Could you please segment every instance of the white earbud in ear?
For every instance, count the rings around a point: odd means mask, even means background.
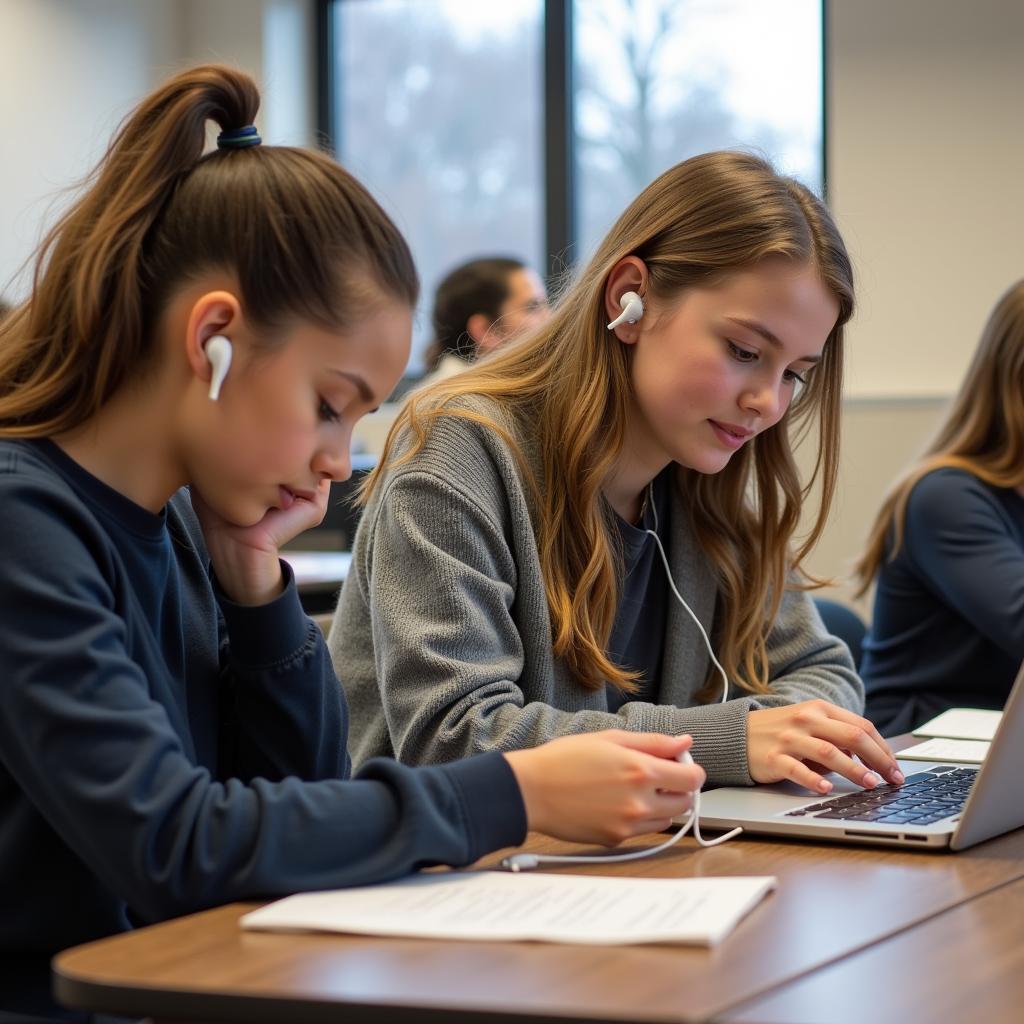
[[[644,308],[642,299],[636,292],[628,291],[620,297],[620,304],[622,311],[619,316],[607,325],[610,331],[624,322],[635,323],[643,316]]]
[[[231,364],[233,351],[231,343],[228,338],[222,335],[215,335],[208,339],[204,346],[204,350],[211,367],[211,376],[209,392],[209,398],[214,401],[218,400],[221,388]]]

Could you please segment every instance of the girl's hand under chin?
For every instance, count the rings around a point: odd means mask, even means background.
[[[270,508],[259,522],[247,527],[236,526],[215,512],[194,488],[191,493],[192,505],[199,519],[217,581],[226,595],[238,604],[257,605],[268,603],[281,593],[283,582],[278,549],[299,534],[318,525],[324,517],[330,492],[330,480],[324,479],[319,483],[312,499],[296,496],[288,508]]]

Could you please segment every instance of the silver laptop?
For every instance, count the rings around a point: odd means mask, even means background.
[[[1022,664],[984,763],[980,766],[905,760],[899,763],[907,782],[901,787],[882,785],[866,791],[835,774],[828,776],[835,788],[825,799],[791,783],[711,789],[701,794],[701,827],[727,829],[739,825],[748,833],[813,838],[819,840],[961,850],[1024,825],[1024,668]]]

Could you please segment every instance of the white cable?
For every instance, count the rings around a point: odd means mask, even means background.
[[[668,560],[661,541],[657,533],[658,525],[657,507],[653,495],[653,482],[649,487],[648,496],[654,520],[654,530],[646,529],[645,534],[653,536],[664,566],[668,582],[674,595],[696,625],[703,639],[711,660],[721,676],[723,683],[723,690],[720,703],[725,704],[728,694],[728,682],[726,673],[715,655],[706,631],[698,618],[679,592],[674,582]]]
[[[687,820],[669,839],[656,846],[621,854],[601,855],[564,855],[518,854],[502,859],[500,866],[515,873],[537,867],[540,863],[577,863],[581,864],[622,862],[651,856],[674,845],[693,827],[694,836],[699,845],[706,848],[716,846],[734,837],[742,832],[742,828],[738,827],[712,840],[706,839],[701,835],[699,821],[700,789],[691,792],[692,806]]]
[[[542,863],[605,863],[622,862],[651,856],[674,845],[693,827],[694,837],[699,845],[706,848],[719,845],[741,833],[743,829],[739,826],[712,840],[707,840],[701,835],[699,822],[700,808],[700,789],[691,791],[691,807],[688,818],[675,834],[667,840],[656,846],[621,854],[599,855],[566,855],[518,854],[502,859],[500,866],[515,873],[537,867]],[[653,483],[648,489],[648,498],[654,518],[654,530],[648,529],[643,531],[654,538],[663,563],[668,581],[674,595],[695,623],[704,641],[711,659],[723,680],[723,690],[720,703],[724,704],[728,696],[728,682],[726,673],[715,655],[703,625],[676,588],[665,551],[657,533],[658,523],[657,510],[653,496]],[[680,760],[684,763],[694,763],[688,751],[684,751]]]

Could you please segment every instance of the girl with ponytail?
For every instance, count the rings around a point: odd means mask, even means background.
[[[801,562],[823,529],[836,476],[844,327],[853,310],[853,274],[842,240],[825,207],[808,190],[749,154],[712,152],[681,163],[652,183],[627,209],[544,325],[452,379],[412,395],[393,427],[380,465],[365,487],[366,503],[330,640],[352,706],[355,761],[387,752],[408,763],[440,763],[481,751],[523,749],[551,738],[611,727],[693,734],[695,758],[718,783],[793,781],[821,793],[829,790],[822,766],[867,787],[901,779],[892,754],[863,713],[863,690],[845,645],[827,634],[808,596]],[[817,434],[817,480],[800,480],[790,446],[807,433]],[[816,482],[822,503],[806,537],[796,540],[802,505]]]
[[[405,241],[368,192],[323,153],[257,145],[257,90],[250,78],[222,66],[184,71],[146,99],[124,123],[84,193],[42,242],[30,298],[0,324],[0,807],[2,1013],[50,1016],[48,961],[62,947],[227,901],[386,880],[431,863],[462,864],[523,839],[528,827],[581,841],[609,843],[664,826],[687,806],[704,773],[675,761],[690,739],[606,733],[424,770],[376,760],[350,780],[345,701],[319,629],[302,612],[290,572],[278,557],[279,546],[323,518],[330,482],[348,476],[351,426],[389,394],[407,362],[418,279]],[[220,127],[217,150],[203,155],[209,121]]]

